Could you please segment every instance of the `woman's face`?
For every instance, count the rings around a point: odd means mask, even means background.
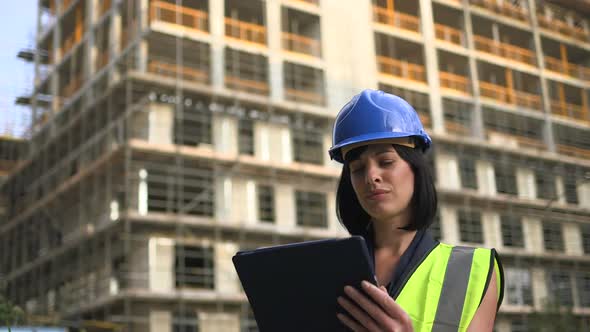
[[[399,156],[391,144],[368,145],[366,150],[362,152],[359,158],[349,162],[351,180],[353,188],[362,207],[376,221],[381,220],[385,221],[393,219],[403,220],[406,224],[395,226],[402,227],[409,223],[410,211],[410,203],[414,189],[414,174],[409,164]]]

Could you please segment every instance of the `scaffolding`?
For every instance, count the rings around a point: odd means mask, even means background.
[[[521,331],[536,324],[532,313],[556,304],[570,308],[578,328],[590,325],[590,208],[589,25],[564,3],[535,1],[378,0],[365,5],[355,0],[294,0],[251,2],[231,0],[135,1],[40,0],[37,46],[31,57],[37,71],[30,101],[33,112],[32,136],[25,157],[0,183],[0,273],[8,297],[32,315],[57,315],[70,321],[108,321],[126,331],[257,331],[255,321],[230,260],[237,251],[263,246],[346,235],[335,216],[335,190],[341,169],[327,157],[335,113],[353,94],[368,86],[401,95],[415,107],[436,146],[427,158],[433,167],[441,205],[432,232],[444,242],[498,248],[506,273],[506,297],[497,321],[497,331]],[[365,11],[367,20],[345,20]]]

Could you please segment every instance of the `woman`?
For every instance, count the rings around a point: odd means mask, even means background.
[[[336,118],[333,135],[333,146],[329,151],[331,158],[343,164],[337,195],[337,211],[339,219],[351,235],[364,236],[374,261],[374,268],[378,284],[386,286],[375,287],[370,282],[363,282],[360,290],[350,286],[345,287],[344,294],[336,300],[344,310],[344,314],[337,314],[340,321],[354,331],[492,331],[496,314],[503,297],[502,269],[494,249],[456,247],[435,241],[427,230],[435,217],[437,206],[437,197],[429,167],[423,154],[431,146],[431,139],[424,130],[415,110],[403,99],[381,91],[365,90],[345,105]]]

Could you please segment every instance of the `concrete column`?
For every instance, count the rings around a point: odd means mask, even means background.
[[[336,194],[334,191],[330,191],[326,193],[327,205],[327,209],[328,227],[330,230],[337,231],[342,228],[337,217],[336,210]]]
[[[149,290],[159,292],[171,291],[174,287],[174,269],[175,255],[174,240],[167,238],[149,238]],[[139,270],[139,271],[133,270],[141,276],[143,271]]]
[[[211,59],[215,60],[211,62],[212,68],[212,85],[215,90],[221,90],[224,86],[225,67],[224,40],[224,28],[225,6],[224,1],[209,1],[210,32],[211,34]]]
[[[470,73],[471,87],[474,103],[472,121],[473,134],[476,138],[485,139],[485,135],[483,123],[482,107],[480,99],[479,81],[479,77],[477,68],[477,64],[475,56],[475,49],[472,24],[472,17],[469,2],[469,0],[462,0],[463,11],[465,32],[468,50],[469,71]]]
[[[284,89],[282,51],[281,43],[282,45],[281,2],[278,0],[268,0],[262,3],[266,3],[266,17],[267,39],[269,54],[269,82],[271,89],[271,100],[275,102],[281,102],[284,98]]]
[[[536,253],[540,253],[544,251],[543,236],[543,231],[541,221],[537,219],[528,217],[523,217],[522,220],[523,232],[526,236],[524,238],[524,244],[526,252]]]
[[[237,314],[216,312],[215,313],[205,312],[199,312],[198,316],[199,318],[199,331],[206,332],[240,332],[240,319]]]
[[[233,156],[237,156],[238,152],[238,123],[236,118],[230,116],[218,114],[213,114],[213,144],[216,151],[224,153],[226,155]]]
[[[277,129],[278,131],[277,135],[280,135],[280,145],[274,144],[274,149],[280,151],[280,159],[282,163],[288,164],[292,163],[293,159],[293,148],[292,143],[291,132],[289,128],[285,126],[282,126]]]
[[[578,185],[577,187],[579,204],[582,207],[586,208],[590,208],[590,182],[583,182],[579,184]]]
[[[582,238],[580,227],[578,224],[568,223],[563,223],[563,227],[565,250],[566,254],[580,256],[584,255],[583,249]]]
[[[460,242],[460,232],[458,222],[457,210],[453,207],[447,206],[441,206],[439,212],[440,210],[440,216],[442,236],[446,243],[451,243],[455,244]]]
[[[461,188],[458,163],[457,159],[455,156],[443,153],[438,153],[437,156],[436,170],[437,172],[437,179],[439,179],[439,184],[441,188],[455,190],[460,190]]]
[[[495,195],[496,193],[495,175],[493,165],[489,162],[485,160],[476,160],[476,171],[478,186],[478,193],[485,195]]]
[[[89,79],[96,71],[96,64],[97,52],[95,42],[95,32],[92,28],[96,21],[97,5],[97,0],[91,0],[86,2],[86,7],[84,27],[85,32],[84,33],[88,35],[87,42],[85,45],[86,56],[83,62],[86,64],[83,69],[83,78]]]
[[[444,133],[444,116],[442,104],[442,98],[440,92],[439,67],[437,49],[431,45],[435,45],[435,35],[434,20],[432,10],[432,0],[420,0],[419,6],[420,12],[421,31],[424,39],[424,48],[425,64],[427,75],[427,81],[430,88],[429,95],[430,109],[432,120],[432,125],[434,133],[440,134]]]
[[[148,20],[149,16],[149,5],[148,0],[139,0],[137,3],[137,20],[138,28],[137,35],[133,38],[138,38],[138,36],[148,29],[149,24]],[[146,72],[148,63],[148,43],[142,38],[139,42],[136,53],[137,59],[137,70],[141,72]]]
[[[238,244],[227,242],[219,242],[214,244],[214,262],[215,269],[214,274],[216,291],[220,293],[234,295],[240,293],[240,283],[232,262],[232,257],[239,249]]]
[[[62,43],[62,37],[61,20],[59,16],[62,11],[62,1],[56,1],[56,21],[54,25],[53,38],[53,52],[54,68],[58,68],[55,65],[61,62],[63,56],[62,51],[63,46]],[[58,70],[55,70],[52,75],[51,79],[49,92],[53,96],[52,100],[51,109],[51,116],[57,112],[60,106],[60,102],[62,101],[61,92],[59,89],[60,80],[62,80]]]
[[[233,185],[232,180],[230,176],[226,174],[218,174],[215,178],[215,212],[216,219],[220,222],[227,222],[231,217],[232,197]]]
[[[536,193],[535,176],[532,170],[525,168],[516,168],[517,190],[519,198],[532,199],[536,199],[537,195]]]
[[[551,103],[549,89],[547,80],[545,77],[545,65],[544,58],[536,9],[537,4],[535,0],[528,0],[528,5],[533,35],[534,46],[537,62],[541,72],[540,78],[542,103],[544,112],[543,138],[548,150],[551,152],[555,152],[555,142],[553,132],[551,114]]]
[[[148,136],[147,138],[148,142],[158,144],[173,144],[174,116],[174,110],[172,104],[166,104],[152,103],[149,107],[149,112],[148,119],[149,123],[148,128]]]
[[[255,145],[254,149],[256,157],[262,160],[266,161],[270,160],[270,148],[269,143],[270,145],[269,133],[270,129],[267,123],[259,122],[258,121],[254,123],[254,139]]]
[[[258,190],[255,181],[251,180],[247,180],[246,183],[246,207],[245,205],[246,210],[244,220],[248,224],[254,224],[259,218],[259,213]]]
[[[376,61],[366,61],[370,59],[375,59],[375,47],[371,1],[345,0],[338,1],[320,1],[322,12],[331,14],[321,17],[322,44],[323,58],[325,64],[326,92],[327,108],[335,110],[341,108],[354,95],[364,89],[377,87],[377,66]]]
[[[545,306],[545,301],[548,295],[547,285],[545,271],[542,267],[535,267],[531,269],[531,275],[532,289],[533,301],[535,309],[542,310]]]
[[[484,243],[485,247],[492,248],[499,248],[503,245],[502,241],[501,226],[500,216],[496,213],[491,213],[483,212],[482,215],[482,223],[484,239]]]
[[[150,332],[172,332],[172,316],[169,311],[157,310],[150,310],[149,316]]]
[[[248,205],[250,199],[248,191],[248,181],[236,176],[232,178],[232,193],[231,216],[228,221],[234,223],[243,224],[248,216],[249,211],[248,211],[250,207]]]
[[[295,196],[295,192],[292,186],[288,184],[282,184],[278,183],[275,187],[275,192],[276,206],[281,208],[276,210],[277,216],[277,227],[283,229],[289,229],[295,227],[296,223],[296,215]]]
[[[557,202],[561,204],[566,204],[565,185],[564,181],[562,176],[556,176],[555,178],[556,188]]]

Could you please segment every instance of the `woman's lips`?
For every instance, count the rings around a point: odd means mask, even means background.
[[[388,191],[380,189],[378,189],[370,192],[367,196],[368,199],[373,200],[379,200],[383,198],[388,192]]]

